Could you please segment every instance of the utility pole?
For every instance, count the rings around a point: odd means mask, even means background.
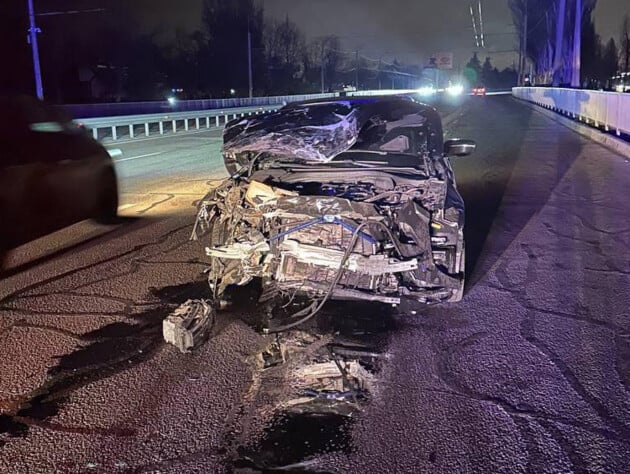
[[[252,59],[252,55],[251,32],[249,18],[248,19],[248,30],[247,34],[248,54],[248,64],[249,86],[249,99],[253,98],[253,80]],[[33,0],[28,0],[31,1]]]
[[[359,88],[359,50],[357,49],[355,53],[355,87],[357,91]]]
[[[525,0],[524,5],[524,18],[522,38],[522,49],[521,56],[520,73],[519,80],[521,86],[525,84],[524,78],[527,68],[527,53],[528,31],[528,0]]]
[[[576,0],[575,5],[576,9],[575,14],[574,35],[573,40],[573,57],[572,64],[571,87],[578,88],[580,87],[581,57],[581,40],[582,8],[582,0]]]
[[[556,40],[553,73],[553,81],[552,83],[553,87],[559,87],[561,80],[561,72],[563,60],[563,48],[564,32],[566,12],[566,0],[560,0],[559,8],[557,12]]]
[[[32,50],[34,74],[36,94],[40,101],[44,97],[38,48],[37,35],[41,30],[35,25],[35,15],[33,3],[33,0],[28,0],[29,20],[28,40],[31,45]]]
[[[321,41],[321,93],[324,94],[325,92],[325,46],[323,38]]]

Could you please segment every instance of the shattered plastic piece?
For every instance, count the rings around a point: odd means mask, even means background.
[[[163,321],[163,336],[166,342],[171,344],[178,348],[182,353],[186,353],[197,347],[204,342],[208,338],[214,319],[214,308],[205,300],[189,300],[180,306]]]
[[[303,395],[310,397],[323,399],[327,400],[342,401],[347,401],[345,400],[353,401],[365,395],[360,391],[348,390],[350,391],[324,390],[320,391],[312,389],[306,389]]]
[[[278,199],[278,197],[296,195],[294,193],[280,189],[275,189],[270,186],[264,184],[257,181],[251,181],[245,195],[246,200],[254,207],[258,207],[272,203]]]
[[[263,367],[267,368],[279,365],[285,363],[287,358],[286,351],[286,347],[281,343],[277,341],[273,341],[261,354],[263,362]]]

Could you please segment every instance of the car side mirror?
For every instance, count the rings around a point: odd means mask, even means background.
[[[471,154],[475,151],[476,147],[476,143],[472,140],[458,139],[452,139],[444,142],[444,151],[446,156],[453,156],[460,157],[467,156]]]

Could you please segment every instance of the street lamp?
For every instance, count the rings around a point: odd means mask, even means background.
[[[29,19],[28,40],[31,45],[32,51],[36,94],[40,101],[44,97],[38,48],[37,38],[37,34],[42,31],[35,25],[35,15],[33,3],[33,0],[28,0]]]
[[[40,100],[44,98],[43,90],[41,69],[40,64],[37,34],[41,33],[41,29],[36,26],[35,19],[36,16],[50,16],[96,12],[104,11],[105,9],[101,8],[97,8],[86,10],[78,10],[56,11],[38,14],[36,15],[34,9],[33,0],[27,0],[29,19],[29,26],[27,40],[31,46],[32,50],[34,74],[36,94]]]

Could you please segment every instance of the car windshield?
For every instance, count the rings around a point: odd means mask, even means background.
[[[363,155],[394,154],[404,154],[419,157],[428,152],[427,107],[405,97],[385,97],[363,98],[358,97],[351,100],[323,101],[290,105],[274,113],[261,117],[246,118],[229,123],[224,134],[223,152],[227,157],[246,154],[251,155],[263,154],[279,160],[298,161],[327,162],[343,154],[349,155],[362,152]]]

